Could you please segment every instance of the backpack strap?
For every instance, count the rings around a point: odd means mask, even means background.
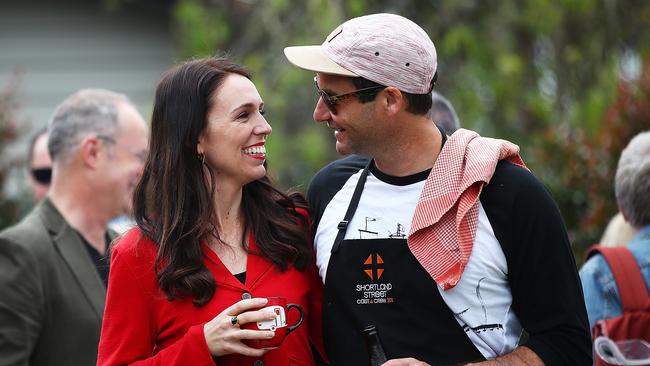
[[[608,264],[614,276],[621,300],[622,306],[624,312],[645,310],[650,303],[650,296],[640,269],[631,251],[626,246],[610,247],[606,247],[595,245],[588,250],[587,257],[588,258],[596,254],[601,254]]]

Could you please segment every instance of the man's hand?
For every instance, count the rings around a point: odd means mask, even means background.
[[[515,349],[512,353],[487,361],[476,363],[467,364],[467,366],[519,366],[523,365],[530,366],[545,366],[544,362],[531,350],[526,347],[522,346]],[[400,359],[389,360],[381,366],[430,366],[430,365],[422,361],[417,360],[413,358],[404,358]]]
[[[413,358],[404,358],[400,359],[393,359],[388,361],[381,366],[430,366],[430,365],[424,362],[417,360]]]
[[[506,366],[519,366],[523,365],[530,366],[545,366],[544,362],[537,356],[537,354],[530,349],[524,346],[520,346],[510,353],[491,360],[477,363],[468,364],[468,366]]]

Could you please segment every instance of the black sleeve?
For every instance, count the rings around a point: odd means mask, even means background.
[[[321,169],[312,179],[309,185],[307,193],[307,199],[312,210],[313,216],[313,225],[314,229],[318,227],[318,224],[326,207],[334,196],[343,186],[348,179],[354,174],[365,167],[370,158],[359,155],[351,155],[347,157],[333,162]]]
[[[527,170],[506,162],[499,162],[491,183],[485,187],[480,198],[496,236],[504,251],[508,265],[508,277],[513,297],[513,308],[529,338],[525,345],[531,349],[548,365],[592,365],[591,340],[583,294],[575,262],[565,227],[559,211],[550,195],[539,181]]]

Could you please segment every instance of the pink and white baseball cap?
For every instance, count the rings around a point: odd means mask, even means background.
[[[381,13],[350,19],[335,29],[320,46],[303,46],[285,47],[284,52],[288,60],[297,67],[321,73],[364,78],[385,86],[393,86],[404,92],[415,94],[425,94],[431,91],[437,67],[437,56],[434,44],[424,30],[409,19],[393,14]]]

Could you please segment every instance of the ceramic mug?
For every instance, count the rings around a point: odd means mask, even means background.
[[[274,319],[265,321],[242,324],[242,328],[254,330],[269,330],[275,332],[275,336],[271,339],[255,340],[245,340],[244,342],[251,347],[261,349],[274,349],[280,347],[286,336],[297,328],[302,324],[304,316],[303,310],[301,306],[296,304],[287,304],[287,299],[284,297],[268,297],[266,306],[259,310],[273,311],[276,316]],[[292,309],[296,309],[299,313],[300,317],[297,323],[292,325],[287,325],[287,314]]]

